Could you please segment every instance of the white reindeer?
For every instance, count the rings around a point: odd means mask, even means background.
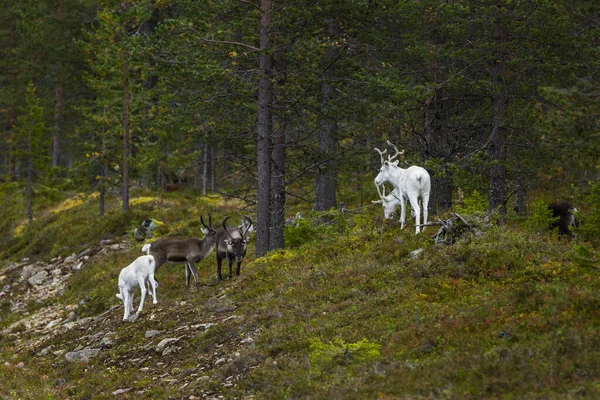
[[[123,321],[127,320],[133,311],[134,290],[139,287],[141,291],[141,298],[137,313],[138,314],[142,311],[146,293],[146,282],[148,282],[148,286],[152,288],[151,296],[153,297],[153,304],[157,304],[156,293],[156,283],[154,279],[155,266],[156,264],[153,255],[144,255],[139,257],[129,265],[121,270],[118,280],[119,293],[115,296],[122,300],[124,305],[124,314]]]
[[[419,197],[421,200],[423,211],[423,225],[427,224],[428,212],[428,207],[431,185],[431,180],[429,174],[424,168],[417,166],[412,166],[406,169],[398,167],[398,160],[392,161],[404,152],[399,151],[395,145],[388,141],[388,145],[392,146],[396,151],[395,156],[388,156],[388,160],[384,160],[383,155],[387,150],[381,151],[375,147],[375,150],[380,154],[382,166],[379,173],[374,181],[376,185],[381,185],[386,182],[390,182],[400,194],[399,198],[401,209],[401,215],[400,220],[402,229],[404,227],[406,210],[406,199],[408,198],[414,213],[416,228],[416,234],[420,233],[420,218],[421,208],[419,204]]]
[[[385,192],[385,187],[383,184],[382,187],[384,189],[380,189],[380,186],[376,184],[376,189],[377,189],[380,200],[372,201],[373,204],[382,204],[384,212],[384,218],[388,219],[392,218],[394,212],[397,207],[401,205],[400,199],[401,195],[398,189],[396,188],[389,194],[386,197]]]

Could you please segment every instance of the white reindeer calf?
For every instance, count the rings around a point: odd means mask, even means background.
[[[141,291],[141,297],[139,306],[137,311],[138,315],[142,311],[146,293],[146,282],[148,282],[148,287],[152,289],[151,295],[153,298],[153,304],[157,304],[156,293],[156,283],[154,279],[155,266],[156,264],[153,255],[144,255],[139,257],[128,266],[121,270],[118,280],[118,285],[120,293],[115,296],[122,300],[124,305],[124,314],[123,321],[127,320],[133,311],[134,290],[139,287]]]

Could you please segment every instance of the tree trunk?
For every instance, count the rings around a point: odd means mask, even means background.
[[[53,144],[52,167],[60,167],[61,144],[60,146],[61,136],[62,116],[63,100],[62,73],[62,67],[60,62],[58,62],[56,67],[58,76],[58,81],[55,88],[55,102],[54,125]]]
[[[505,118],[508,98],[505,85],[506,71],[506,44],[508,37],[507,31],[502,20],[501,13],[503,6],[503,0],[498,0],[496,4],[498,14],[495,19],[494,34],[495,49],[493,54],[492,77],[496,92],[492,101],[492,129],[489,152],[489,157],[491,162],[490,173],[490,201],[489,206],[490,212],[498,209],[499,215],[499,223],[504,224],[506,216],[506,168],[505,163],[506,159],[505,148],[506,143],[504,130]]]
[[[318,169],[316,180],[315,197],[314,209],[317,211],[323,211],[336,207],[337,203],[336,198],[336,166],[333,157],[336,150],[336,143],[334,137],[334,131],[335,127],[334,116],[330,114],[330,101],[332,100],[333,90],[329,82],[333,75],[333,63],[334,63],[339,51],[334,44],[330,44],[326,50],[322,62],[323,72],[321,78],[321,107],[320,105],[321,118],[318,124],[318,151],[321,159],[323,160]],[[325,19],[330,40],[339,36],[340,30],[339,20],[337,18]]]
[[[445,159],[449,150],[448,137],[445,119],[440,109],[441,105],[437,102],[437,98],[438,92],[429,100],[425,107],[424,135],[426,144],[425,155],[426,159],[434,158],[440,163],[435,171],[431,172],[431,178],[432,182],[429,207],[433,213],[447,211],[452,205],[452,194],[453,182],[449,172],[446,167]]]
[[[216,146],[210,144],[209,149],[209,163],[208,161],[209,171],[208,175],[209,177],[209,186],[211,191],[214,192],[216,189],[215,183],[216,181],[216,168],[217,164],[216,160],[217,152]]]
[[[105,196],[106,190],[104,181],[105,177],[105,167],[103,162],[101,168],[100,173],[100,177],[101,181],[99,193],[99,217],[103,217],[105,213]]]
[[[520,186],[516,192],[516,196],[514,209],[518,217],[527,217],[527,190],[525,186]],[[523,181],[518,181],[521,182]]]
[[[123,84],[124,102],[123,125],[123,166],[122,177],[123,181],[122,192],[122,209],[125,213],[129,211],[129,152],[130,108],[130,90],[127,76],[128,68],[126,65],[125,70],[125,78]]]
[[[33,146],[32,141],[33,139],[30,131],[27,146],[28,146],[27,165],[27,208],[28,222],[30,226],[33,222],[33,155]]]
[[[15,126],[18,114],[17,107],[12,103],[9,116],[9,126],[8,155],[8,173],[12,181],[17,181],[17,173],[15,151],[15,136],[13,127]],[[17,65],[11,65],[12,69],[11,76],[11,95],[13,99],[17,98],[16,88],[18,79],[17,74],[18,69]],[[10,28],[11,36],[11,50],[16,51],[17,49],[17,22],[15,18]]]
[[[279,89],[285,83],[285,78],[282,72],[285,71],[285,56],[281,54],[276,54],[273,60],[276,68],[273,68],[274,77],[273,98],[273,127],[271,177],[271,216],[269,250],[273,250],[280,249],[285,247],[285,241],[283,232],[285,217],[285,142],[286,132],[285,105],[282,104]]]
[[[433,171],[429,171],[431,175],[431,189],[429,207],[433,213],[448,211],[452,204],[452,178],[446,164],[446,160],[451,152],[447,128],[445,104],[443,98],[442,87],[434,88],[432,96],[425,101],[424,116],[425,160],[434,159],[438,167]],[[428,52],[431,56],[429,63],[431,81],[437,85],[439,81],[440,62],[437,57],[439,47],[444,45],[444,39],[438,29],[437,21],[433,20],[428,24],[429,34],[427,42]]]
[[[209,183],[208,181],[209,177],[210,163],[209,154],[208,135],[208,131],[205,134],[205,142],[203,146],[203,159],[202,166],[203,164],[202,179],[202,190],[203,196],[206,196]]]
[[[56,74],[55,97],[54,128],[52,150],[52,167],[60,167],[61,147],[61,133],[62,125],[63,103],[63,90],[62,65],[59,60],[56,64]],[[64,17],[64,8],[61,0],[58,1],[57,19],[59,24],[61,24]]]
[[[261,76],[259,80],[258,97],[258,121],[257,144],[258,181],[257,202],[256,245],[256,256],[259,257],[265,254],[269,249],[270,201],[271,177],[271,139],[272,119],[271,112],[272,90],[271,84],[272,68],[272,58],[270,52],[269,30],[271,23],[271,14],[272,4],[271,0],[261,0],[260,65]]]

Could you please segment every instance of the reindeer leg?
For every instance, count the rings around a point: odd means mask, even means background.
[[[229,269],[229,279],[232,279],[233,274],[232,273],[232,269],[233,259],[230,257],[228,257]]]
[[[153,304],[157,304],[156,291],[156,283],[154,279],[154,275],[152,274],[150,274],[149,279],[149,284],[152,288],[152,290],[151,292],[149,291],[153,299]]]
[[[430,196],[428,192],[427,192],[423,194],[422,201],[423,215],[424,219],[423,220],[423,224],[426,225],[428,221],[428,210],[429,196]],[[425,230],[425,226],[421,229],[424,231]]]
[[[221,274],[222,266],[222,260],[221,258],[217,256],[217,275],[216,280],[217,282],[221,280],[222,280],[222,272]]]
[[[421,211],[419,205],[418,198],[411,196],[409,199],[411,206],[414,211],[415,217],[415,223],[416,227],[415,228],[415,232],[416,234],[420,233],[420,215]]]
[[[138,282],[141,292],[141,297],[139,306],[137,311],[138,315],[142,311],[145,299],[146,293],[147,292],[145,282],[145,278],[141,277],[138,278]]]
[[[135,294],[133,290],[129,292],[129,299],[128,304],[129,314],[133,313],[134,311],[133,304],[135,296]]]
[[[401,229],[403,229],[405,224],[406,212],[406,201],[403,195],[400,196],[401,210],[401,218],[400,216]]]
[[[238,276],[240,275],[241,261],[239,262],[237,262],[236,275]]]
[[[127,319],[129,316],[129,303],[128,305],[129,299],[129,294],[127,290],[122,290],[121,288],[120,292],[124,307],[124,312],[123,321],[127,320]]]
[[[193,276],[195,281],[195,285],[198,286],[198,276],[197,269],[196,269],[194,261],[190,260],[189,259],[188,263],[190,271],[191,272]]]
[[[186,282],[186,286],[190,285],[189,284],[189,279],[190,281],[189,275],[189,271],[188,262],[186,261],[184,265],[185,271]]]

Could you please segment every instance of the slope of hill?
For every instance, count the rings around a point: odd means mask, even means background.
[[[433,228],[416,237],[410,229],[400,230],[397,222],[382,221],[379,207],[365,209],[360,215],[332,213],[309,218],[288,233],[288,242],[299,246],[254,260],[252,245],[239,277],[216,284],[214,254],[198,265],[201,285],[187,289],[182,265],[164,266],[159,272],[158,305],[147,302],[141,315],[133,322],[122,322],[122,308],[116,296],[118,271],[140,254],[141,244],[133,240],[129,230],[150,215],[166,223],[162,235],[200,235],[199,215],[212,213],[214,222],[229,214],[240,220],[235,204],[225,204],[217,200],[199,201],[192,196],[140,202],[126,217],[115,211],[99,222],[91,220],[93,205],[86,203],[40,220],[37,231],[6,249],[0,275],[1,334],[0,395],[7,399],[91,399],[114,398],[180,399],[215,398],[489,398],[494,397],[597,398],[600,394],[600,324],[597,269],[576,263],[572,243],[511,228],[488,227],[481,235],[465,237],[452,246],[433,245]],[[26,250],[37,255],[34,261],[8,262]]]

